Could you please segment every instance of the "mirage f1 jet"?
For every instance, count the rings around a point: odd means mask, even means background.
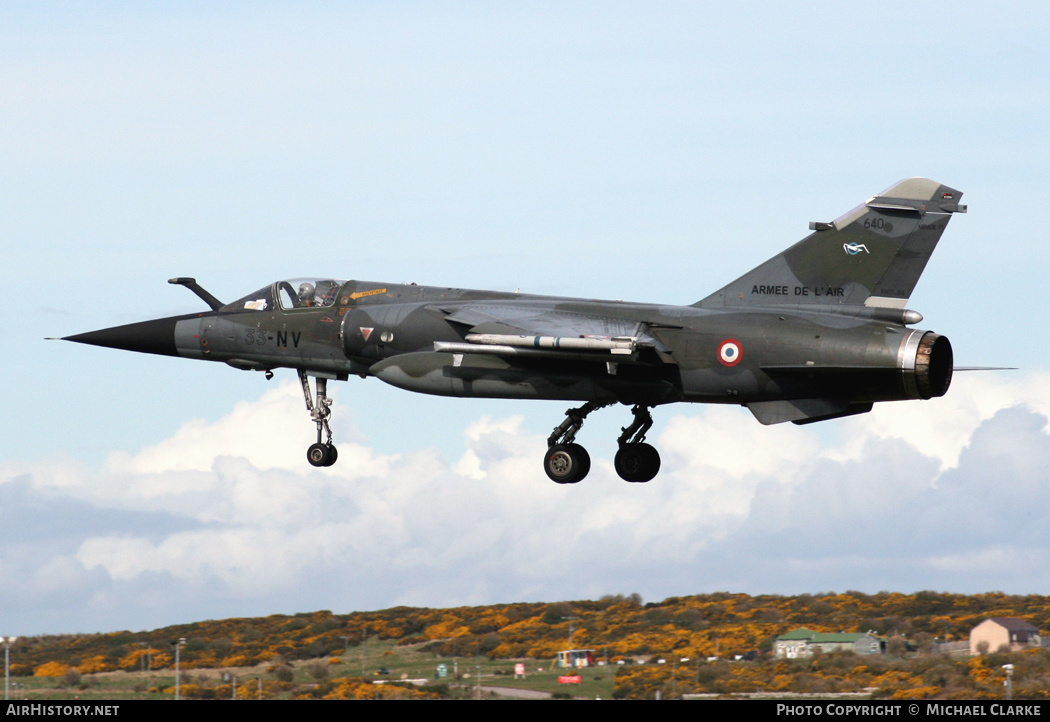
[[[912,328],[923,316],[904,307],[953,213],[966,212],[959,191],[922,177],[903,180],[832,222],[810,223],[811,235],[707,297],[687,307],[335,279],[326,277],[277,281],[230,303],[222,303],[188,277],[168,281],[187,287],[211,307],[209,311],[137,323],[65,337],[72,342],[225,363],[237,369],[262,371],[270,378],[276,368],[296,368],[318,437],[306,454],[313,466],[331,466],[338,456],[332,441],[327,380],[374,377],[401,389],[444,396],[581,401],[551,433],[542,465],[556,483],[576,483],[587,475],[591,458],[574,439],[590,412],[618,403],[632,407],[633,420],[619,436],[614,468],[627,482],[648,482],[660,469],[660,456],[644,439],[653,422],[649,409],[676,401],[745,405],[762,424],[814,422],[868,412],[875,402],[939,397],[947,393],[953,374],[953,351],[947,337]]]

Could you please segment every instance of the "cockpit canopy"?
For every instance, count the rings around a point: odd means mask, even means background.
[[[346,282],[342,280],[320,277],[306,277],[279,281],[224,306],[222,310],[227,312],[252,311],[268,311],[278,307],[285,311],[334,306],[339,290]]]

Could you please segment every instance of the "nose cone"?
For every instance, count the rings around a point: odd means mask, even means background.
[[[197,317],[194,315],[165,318],[136,323],[64,337],[65,340],[92,345],[139,352],[173,356],[179,356],[175,340],[175,326],[180,320]]]

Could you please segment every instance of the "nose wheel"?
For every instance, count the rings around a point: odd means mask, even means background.
[[[305,398],[306,407],[317,427],[317,442],[311,445],[307,451],[307,458],[310,464],[316,467],[325,467],[333,465],[338,457],[338,452],[332,441],[332,434],[328,421],[331,415],[331,401],[326,394],[327,379],[319,377],[315,379],[316,392],[315,397],[311,392],[309,378],[304,371],[299,370],[298,374]],[[322,443],[322,434],[326,436]]]
[[[318,467],[330,466],[334,464],[339,456],[336,447],[330,443],[322,443],[318,442],[309,447],[307,453],[307,457],[311,465]]]

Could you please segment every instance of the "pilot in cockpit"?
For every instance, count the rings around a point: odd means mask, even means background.
[[[311,307],[315,305],[314,299],[315,291],[315,286],[311,283],[305,282],[300,284],[298,294],[299,305],[302,307]]]

